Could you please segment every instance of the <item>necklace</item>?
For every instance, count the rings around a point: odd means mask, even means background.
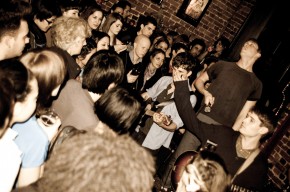
[[[252,149],[248,150],[250,149],[243,149],[242,146],[242,141],[241,137],[238,137],[236,144],[236,150],[238,157],[245,158],[243,159],[247,159],[254,150],[256,150],[256,148]]]

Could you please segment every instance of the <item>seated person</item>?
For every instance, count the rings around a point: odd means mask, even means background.
[[[101,96],[106,90],[114,87],[122,82],[124,73],[124,66],[121,58],[114,52],[106,50],[101,50],[92,55],[90,59],[84,68],[82,79],[82,83],[74,79],[69,80],[60,92],[59,96],[53,103],[52,107],[56,112],[59,116],[62,122],[61,128],[69,125],[77,128],[81,130],[93,130],[97,125],[99,121],[98,117],[95,114],[94,108],[94,104]]]

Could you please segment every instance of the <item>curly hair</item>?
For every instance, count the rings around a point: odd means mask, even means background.
[[[48,161],[45,167],[44,176],[33,186],[39,191],[45,192],[52,191],[57,191],[76,192],[74,191],[85,192],[89,191],[92,192],[108,191],[113,192],[151,192],[153,184],[154,164],[153,158],[145,149],[140,146],[127,135],[116,136],[108,135],[101,135],[94,133],[77,134],[65,142],[57,149],[57,155],[53,155]]]
[[[90,36],[91,35],[91,31],[87,23],[84,19],[78,18],[68,18],[63,16],[56,19],[51,29],[52,39],[54,45],[59,47],[64,50],[67,50],[74,42],[77,37],[82,37],[86,38]]]

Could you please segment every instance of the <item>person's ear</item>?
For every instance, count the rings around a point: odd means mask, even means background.
[[[187,72],[187,77],[191,76],[192,75],[192,71],[188,71],[190,72]]]
[[[265,127],[260,127],[259,132],[261,135],[264,135],[268,133],[269,131],[269,129]]]
[[[141,24],[140,27],[142,30],[144,28],[144,24]]]
[[[116,87],[116,84],[115,83],[111,83],[110,85],[109,83],[108,90],[110,90],[112,88]]]

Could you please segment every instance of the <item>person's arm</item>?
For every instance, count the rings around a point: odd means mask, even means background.
[[[17,188],[22,187],[23,187],[27,186],[36,181],[42,176],[43,169],[43,165],[40,166],[32,168],[21,168],[19,174],[17,184]]]
[[[206,71],[202,73],[195,81],[195,86],[200,93],[204,95],[204,103],[207,105],[211,104],[211,107],[214,103],[214,98],[211,93],[206,90],[205,85],[205,84],[209,79],[208,73]]]
[[[256,101],[246,101],[246,102],[243,107],[238,116],[236,119],[236,120],[232,128],[233,128],[233,130],[237,131],[239,130],[243,120],[244,120],[247,114],[250,110],[256,103]]]
[[[197,129],[198,129],[198,121],[196,117],[196,115],[190,102],[190,93],[188,87],[188,82],[187,80],[185,81],[175,81],[175,87],[174,98],[178,113],[182,120],[185,126],[188,130],[194,134],[195,134]]]

